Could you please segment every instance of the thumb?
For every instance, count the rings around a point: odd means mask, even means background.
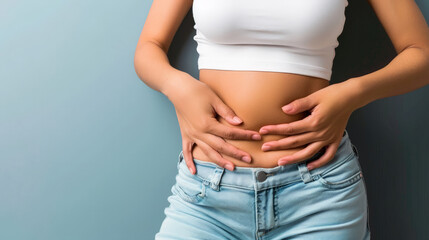
[[[236,115],[232,109],[225,104],[219,99],[212,105],[212,106],[219,115],[230,123],[235,125],[237,124],[241,124],[243,121],[237,116]]]
[[[297,99],[286,105],[282,107],[283,112],[287,113],[288,114],[294,114],[298,113],[311,109],[314,105],[310,98],[308,97],[303,98]]]

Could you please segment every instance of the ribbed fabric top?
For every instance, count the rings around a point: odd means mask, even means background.
[[[337,39],[343,30],[345,19],[345,9],[348,5],[348,0],[268,0],[264,1],[258,0],[194,0],[192,10],[195,23],[196,34],[193,39],[197,42],[198,62],[198,69],[240,70],[257,71],[285,72],[318,77],[330,81],[335,50],[339,43]]]

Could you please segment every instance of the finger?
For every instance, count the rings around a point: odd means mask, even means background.
[[[312,170],[313,169],[318,168],[326,164],[333,159],[335,155],[337,150],[340,143],[340,141],[337,141],[337,142],[330,144],[327,148],[325,153],[318,159],[308,164],[307,165],[308,170]]]
[[[315,106],[315,104],[311,95],[308,96],[303,98],[297,99],[286,105],[282,107],[283,112],[287,113],[288,114],[296,114],[310,109]]]
[[[299,133],[307,132],[314,129],[313,126],[313,119],[310,115],[300,120],[288,123],[273,125],[267,125],[262,127],[259,131],[259,133],[264,134],[268,134],[289,135],[293,135]]]
[[[227,142],[223,139],[217,136],[210,134],[208,134],[203,136],[204,139],[200,139],[206,143],[219,153],[228,155],[241,161],[243,161],[249,163],[251,162],[251,156],[246,152],[239,149],[231,144]]]
[[[202,141],[197,140],[197,145],[201,148],[204,153],[218,165],[231,171],[234,171],[234,164],[231,162],[223,158],[223,156],[216,151],[207,144]]]
[[[261,140],[262,138],[260,134],[256,131],[242,129],[235,127],[230,127],[220,123],[216,120],[214,119],[212,124],[210,124],[210,128],[208,131],[213,134],[220,137],[227,139],[240,140]]]
[[[219,98],[214,98],[216,99],[212,106],[217,114],[219,115],[230,123],[235,125],[240,124],[243,122],[238,116],[236,116],[235,112],[228,106]]]
[[[278,164],[279,165],[291,164],[303,161],[304,160],[308,159],[315,155],[323,146],[323,142],[315,142],[310,144],[305,148],[291,155],[279,159]]]
[[[192,149],[193,143],[187,140],[182,140],[183,143],[182,148],[185,161],[187,166],[191,173],[192,174],[196,174],[196,168],[193,159],[192,153]]]
[[[264,143],[261,148],[263,151],[276,150],[282,150],[287,149],[294,148],[305,145],[312,142],[320,140],[316,137],[314,132],[307,132],[309,133],[305,133],[297,135],[289,136],[285,138],[280,139],[276,141],[272,141]]]

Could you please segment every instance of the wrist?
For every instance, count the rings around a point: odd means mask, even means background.
[[[185,72],[179,71],[175,71],[171,74],[170,74],[167,80],[165,80],[160,90],[160,92],[164,94],[170,101],[173,101],[173,99],[176,99],[178,95],[183,94],[183,91],[185,91],[188,84],[191,80],[195,82],[195,80],[192,76]]]
[[[368,104],[368,100],[365,96],[364,87],[362,84],[362,80],[361,82],[358,78],[351,78],[347,80],[340,83],[339,84],[343,87],[341,91],[343,92],[345,97],[345,101],[347,102],[347,106],[351,108],[352,110],[353,111],[358,109]]]

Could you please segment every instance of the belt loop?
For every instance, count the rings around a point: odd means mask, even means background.
[[[306,161],[299,163],[298,162],[298,167],[300,174],[301,178],[305,184],[312,181],[312,177],[306,165]]]
[[[318,151],[318,152],[308,159],[302,162],[300,162],[298,163],[298,167],[301,177],[305,184],[306,183],[313,181],[313,177],[310,173],[308,169],[306,163],[315,160],[321,157],[326,151],[326,147],[323,147],[322,149]]]
[[[225,169],[218,166],[214,169],[214,170],[210,178],[210,186],[213,190],[218,191],[219,191],[219,184],[223,174],[225,170]]]
[[[181,150],[178,156],[177,167],[178,171],[179,170],[179,166],[183,158],[183,150]]]

